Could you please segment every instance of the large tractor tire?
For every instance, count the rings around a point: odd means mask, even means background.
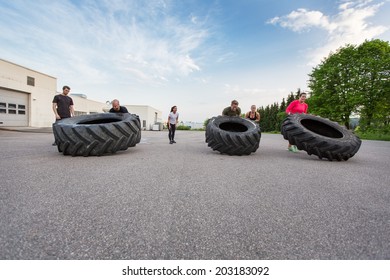
[[[359,149],[361,144],[361,140],[349,130],[335,122],[316,116],[304,114],[294,114],[288,116],[283,122],[281,132],[284,138],[289,141],[291,145],[296,145],[299,150],[305,150],[309,155],[313,154],[317,156],[321,159],[326,158],[330,161],[336,160],[340,161],[347,160],[355,155]]]
[[[210,148],[218,151],[223,154],[234,155],[248,155],[257,150],[259,146],[261,136],[261,132],[259,126],[253,122],[249,120],[238,117],[217,116],[210,119],[206,129],[206,142]]]
[[[139,116],[127,113],[122,114],[118,113],[102,113],[100,114],[84,115],[61,120],[53,124],[53,131],[58,150],[65,155],[80,156],[100,156],[109,153],[115,153],[120,150],[127,150],[128,147],[132,147],[141,141],[141,130]]]

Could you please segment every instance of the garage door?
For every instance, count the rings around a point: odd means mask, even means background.
[[[28,126],[28,106],[29,94],[21,92],[8,90],[6,89],[0,88],[0,126]]]

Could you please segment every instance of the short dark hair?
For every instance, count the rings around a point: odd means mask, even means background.
[[[239,104],[237,100],[233,100],[232,99],[231,104],[235,104],[238,105]]]
[[[300,97],[303,95],[307,95],[307,93],[306,92],[302,92],[299,94],[299,98]]]
[[[70,87],[66,85],[64,86],[63,86],[62,90],[68,89],[69,91],[70,89]]]

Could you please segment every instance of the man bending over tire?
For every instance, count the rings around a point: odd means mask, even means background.
[[[119,100],[115,99],[110,103],[112,104],[112,108],[108,111],[111,113],[128,113],[128,111],[126,107],[122,106],[120,106]]]
[[[225,116],[241,116],[241,110],[238,106],[238,104],[239,104],[237,100],[233,100],[230,107],[227,107],[223,110],[222,115]]]

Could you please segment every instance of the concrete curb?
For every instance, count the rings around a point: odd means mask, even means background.
[[[21,132],[39,133],[52,133],[52,128],[50,127],[0,127],[0,130],[8,131]]]

